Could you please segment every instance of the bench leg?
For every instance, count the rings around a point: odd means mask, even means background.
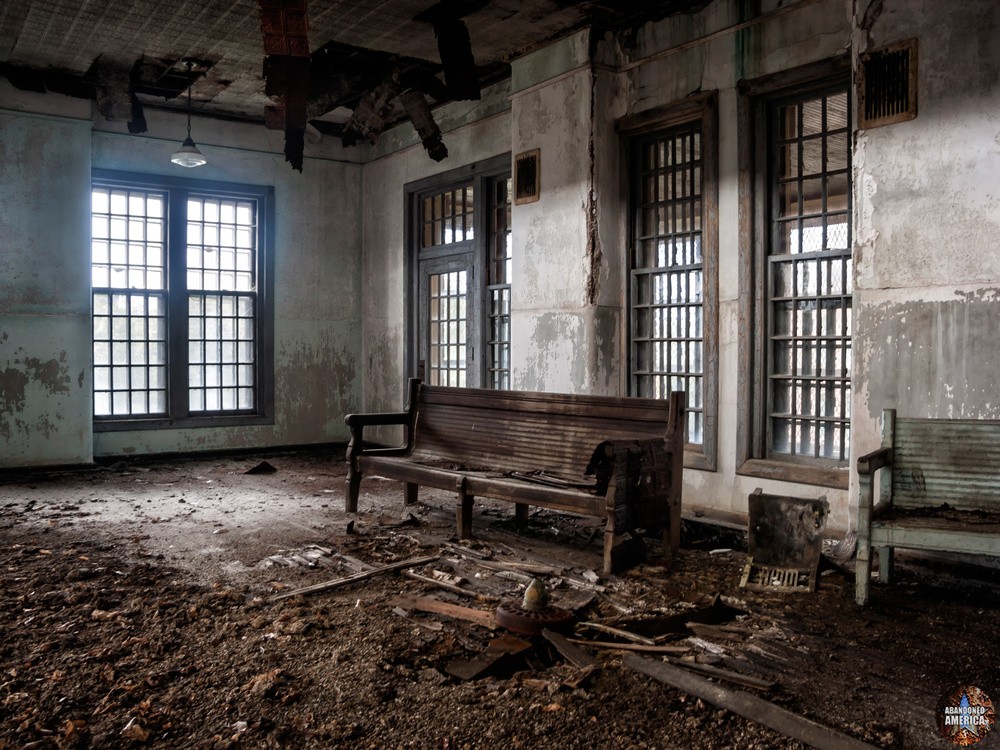
[[[892,575],[894,564],[894,547],[879,547],[879,582],[884,585],[889,583]]]
[[[419,485],[415,483],[406,482],[405,484],[404,505],[412,505],[417,502]]]
[[[459,495],[456,510],[456,521],[458,536],[463,539],[472,537],[472,513],[474,501],[474,496],[470,494],[466,491],[464,481],[461,481],[458,489]]]
[[[868,538],[863,538],[859,535],[857,547],[855,573],[856,575],[856,601],[858,605],[863,606],[867,604],[868,598],[872,564],[871,559],[871,546]]]
[[[358,508],[358,502],[360,490],[361,478],[360,472],[352,471],[349,471],[347,483],[348,487],[345,508],[346,512],[351,513],[356,513]]]
[[[518,528],[522,528],[526,526],[528,521],[528,516],[529,506],[524,503],[515,503],[515,523]]]

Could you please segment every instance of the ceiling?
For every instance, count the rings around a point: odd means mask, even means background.
[[[637,0],[633,2],[582,0],[25,0],[0,3],[0,72],[19,88],[97,98],[99,110],[110,119],[130,119],[129,100],[141,107],[184,107],[187,84],[191,83],[194,110],[210,115],[268,122],[266,114],[271,108],[269,127],[296,127],[301,115],[286,114],[298,107],[315,127],[338,133],[363,100],[386,115],[385,124],[405,116],[395,96],[412,88],[422,93],[429,107],[453,99],[476,98],[479,84],[507,76],[512,58],[588,23],[618,29],[675,13],[693,11],[707,4],[706,0]],[[468,44],[475,62],[474,90],[451,85],[471,70]],[[448,44],[458,49],[450,70],[441,63]],[[390,75],[396,77],[387,90],[377,91]]]

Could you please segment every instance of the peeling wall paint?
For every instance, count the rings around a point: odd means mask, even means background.
[[[889,299],[876,303],[868,296],[858,312],[856,323],[863,335],[858,337],[858,370],[868,376],[864,379],[869,418],[879,418],[883,408],[895,408],[907,417],[1000,419],[1000,299],[1000,288],[956,292],[954,299],[901,302]]]
[[[64,109],[80,119],[52,117],[54,95],[26,95],[0,83],[0,298],[0,467],[84,463],[96,455],[118,455],[304,444],[347,440],[343,415],[359,403],[361,388],[361,167],[349,162],[333,140],[307,146],[305,175],[294,173],[283,162],[281,136],[254,126],[212,121],[210,134],[198,140],[211,161],[195,178],[275,185],[275,424],[250,427],[92,433],[89,236],[91,167],[178,176],[168,157],[184,133],[184,117],[167,112],[147,112],[149,134],[140,138],[126,133],[124,124],[92,123],[90,109],[70,100]]]
[[[0,114],[0,439],[0,467],[85,463],[91,460],[92,436],[89,403],[89,314],[90,306],[88,249],[90,160],[89,156],[90,122],[44,114],[22,117],[5,111]],[[4,79],[0,88],[0,102],[6,101],[10,86]]]
[[[419,144],[375,159],[364,166],[363,179],[363,236],[361,305],[364,313],[361,327],[363,391],[345,413],[359,411],[399,411],[405,399],[407,373],[405,361],[406,314],[404,310],[406,288],[405,185],[416,180],[494,157],[510,150],[510,111],[495,112],[488,102],[481,111],[465,102],[451,111],[456,127],[444,137],[450,155],[441,162],[432,162]],[[399,443],[401,432],[390,427],[370,431],[370,438],[385,443]],[[465,124],[459,125],[462,111]]]
[[[349,435],[342,417],[361,401],[361,166],[312,157],[307,147],[305,166],[301,174],[287,168],[279,145],[274,154],[257,152],[259,129],[231,132],[233,149],[216,155],[198,176],[205,179],[273,185],[275,192],[274,301],[274,425],[99,433],[95,436],[95,455],[139,454],[307,444],[346,441]],[[99,132],[93,136],[94,165],[102,168],[175,174],[157,141]]]
[[[895,408],[906,417],[1000,419],[998,365],[1000,361],[1000,107],[1000,51],[994,42],[1000,30],[1000,8],[993,2],[941,3],[930,0],[876,0],[856,4],[855,53],[915,36],[919,44],[918,113],[915,120],[859,132],[855,141],[854,167],[856,260],[855,269],[855,355],[852,437],[853,455],[860,455],[880,445],[881,409]]]

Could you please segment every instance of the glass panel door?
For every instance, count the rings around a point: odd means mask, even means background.
[[[428,384],[458,387],[477,387],[481,384],[475,343],[479,336],[478,295],[474,294],[472,281],[473,273],[471,253],[420,262],[420,307],[421,329],[420,356],[424,379]]]

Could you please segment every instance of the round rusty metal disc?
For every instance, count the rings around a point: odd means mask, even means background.
[[[497,623],[511,632],[526,635],[539,635],[543,629],[559,629],[572,621],[573,616],[570,611],[556,607],[549,606],[536,610],[529,610],[522,607],[520,603],[513,601],[506,601],[499,605],[496,612],[496,619]]]

